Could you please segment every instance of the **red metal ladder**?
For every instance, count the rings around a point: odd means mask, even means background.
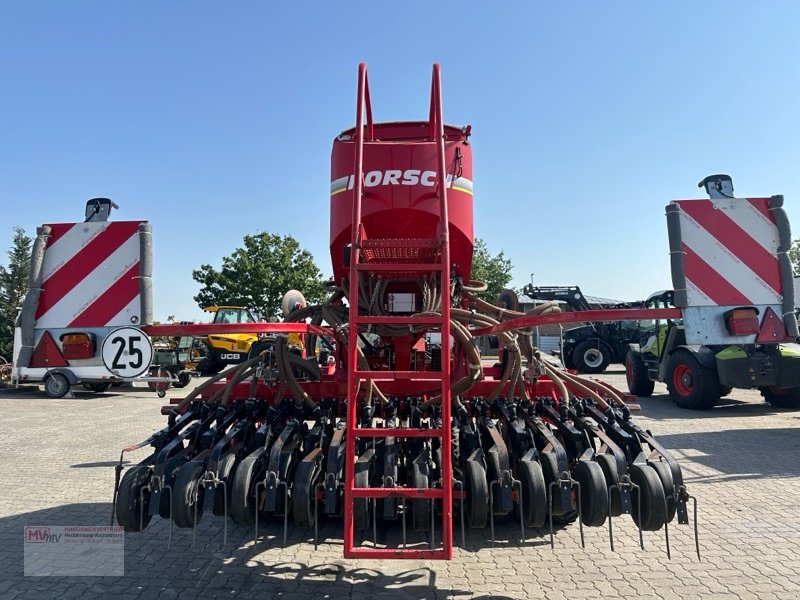
[[[452,515],[453,487],[451,458],[450,353],[450,256],[444,138],[442,110],[440,65],[434,64],[432,77],[429,139],[437,144],[438,164],[439,232],[436,240],[405,240],[401,249],[416,257],[412,263],[381,262],[381,251],[371,259],[361,251],[369,244],[364,238],[361,210],[363,177],[364,140],[374,140],[366,65],[362,63],[359,67],[355,145],[354,193],[349,272],[349,310],[345,478],[344,495],[344,557],[349,558],[393,558],[452,559]],[[418,437],[441,439],[442,472],[441,488],[391,488],[355,487],[356,438]],[[408,499],[432,499],[441,501],[441,546],[437,548],[378,548],[377,544],[369,547],[354,545],[354,500],[397,497]],[[392,428],[358,427],[359,380],[376,380],[399,379],[441,382],[441,428],[398,427]],[[364,324],[390,324],[423,324],[438,325],[441,332],[441,371],[362,371],[357,369],[358,326]],[[364,271],[389,272],[398,271],[437,274],[442,302],[439,316],[371,316],[358,314],[358,290],[359,274]],[[393,243],[388,240],[375,240],[378,246]],[[365,109],[367,118],[366,129],[364,121]]]

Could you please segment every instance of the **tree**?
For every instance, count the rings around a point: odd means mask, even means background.
[[[0,356],[10,361],[12,356],[13,346],[14,324],[24,296],[27,291],[27,287],[32,239],[25,235],[25,230],[19,227],[13,227],[14,234],[11,249],[7,252],[8,258],[8,267],[0,266]]]
[[[265,232],[254,235],[248,235],[243,238],[244,245],[222,259],[222,266],[219,271],[207,263],[192,272],[192,278],[203,286],[194,299],[201,308],[214,305],[245,306],[256,310],[265,318],[280,316],[280,305],[284,294],[292,288],[302,292],[308,302],[318,302],[324,298],[321,273],[309,252],[301,248],[298,242],[291,236],[281,236]]]
[[[471,279],[487,283],[487,290],[478,296],[489,302],[494,303],[502,290],[511,280],[512,263],[505,256],[502,250],[495,256],[491,255],[484,240],[476,238],[474,248]]]
[[[793,274],[796,276],[800,276],[800,239],[795,239],[792,246],[789,250],[788,255],[790,260],[793,266]]]

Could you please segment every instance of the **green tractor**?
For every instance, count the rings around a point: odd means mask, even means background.
[[[636,342],[630,344],[625,361],[628,388],[632,394],[646,397],[652,395],[655,381],[664,382],[672,399],[679,407],[698,410],[711,408],[734,388],[757,388],[770,405],[782,408],[800,408],[800,345],[793,343],[769,343],[702,345],[687,344],[683,319],[651,319],[638,321],[636,331]],[[728,311],[725,316],[725,327],[735,329],[737,321],[757,319],[756,308],[750,307]],[[670,290],[655,293],[648,298],[644,308],[673,308],[674,293]]]

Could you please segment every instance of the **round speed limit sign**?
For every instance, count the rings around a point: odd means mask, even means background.
[[[102,359],[106,368],[116,376],[130,378],[136,377],[146,372],[153,358],[153,348],[149,338],[139,329],[132,327],[121,327],[110,332],[102,343]]]

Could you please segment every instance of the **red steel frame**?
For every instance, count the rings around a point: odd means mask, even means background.
[[[452,559],[452,493],[450,382],[450,308],[449,301],[450,257],[447,196],[445,180],[445,152],[442,107],[440,65],[433,66],[429,137],[437,144],[438,166],[439,228],[438,232],[439,264],[402,265],[402,271],[438,271],[442,302],[440,317],[432,321],[440,325],[442,354],[441,371],[433,373],[357,371],[358,324],[377,322],[375,317],[358,317],[358,281],[361,257],[360,248],[366,234],[362,224],[361,204],[363,189],[364,142],[373,140],[373,129],[366,64],[359,64],[355,140],[355,172],[349,274],[349,314],[347,382],[346,450],[344,500],[344,557],[349,558],[405,558]],[[389,437],[440,437],[442,446],[442,480],[440,489],[420,488],[355,488],[355,437]],[[442,547],[438,549],[355,547],[354,542],[353,499],[358,498],[380,498],[389,496],[415,498],[439,499],[442,503]],[[359,380],[394,378],[429,380],[434,377],[440,382],[442,427],[438,429],[389,428],[359,428],[356,424]],[[432,323],[431,317],[412,317],[392,317],[391,321],[411,324]],[[384,266],[369,262],[369,270],[381,270]],[[385,266],[386,270],[397,270],[398,264]],[[367,119],[366,128],[364,122],[365,110]]]

